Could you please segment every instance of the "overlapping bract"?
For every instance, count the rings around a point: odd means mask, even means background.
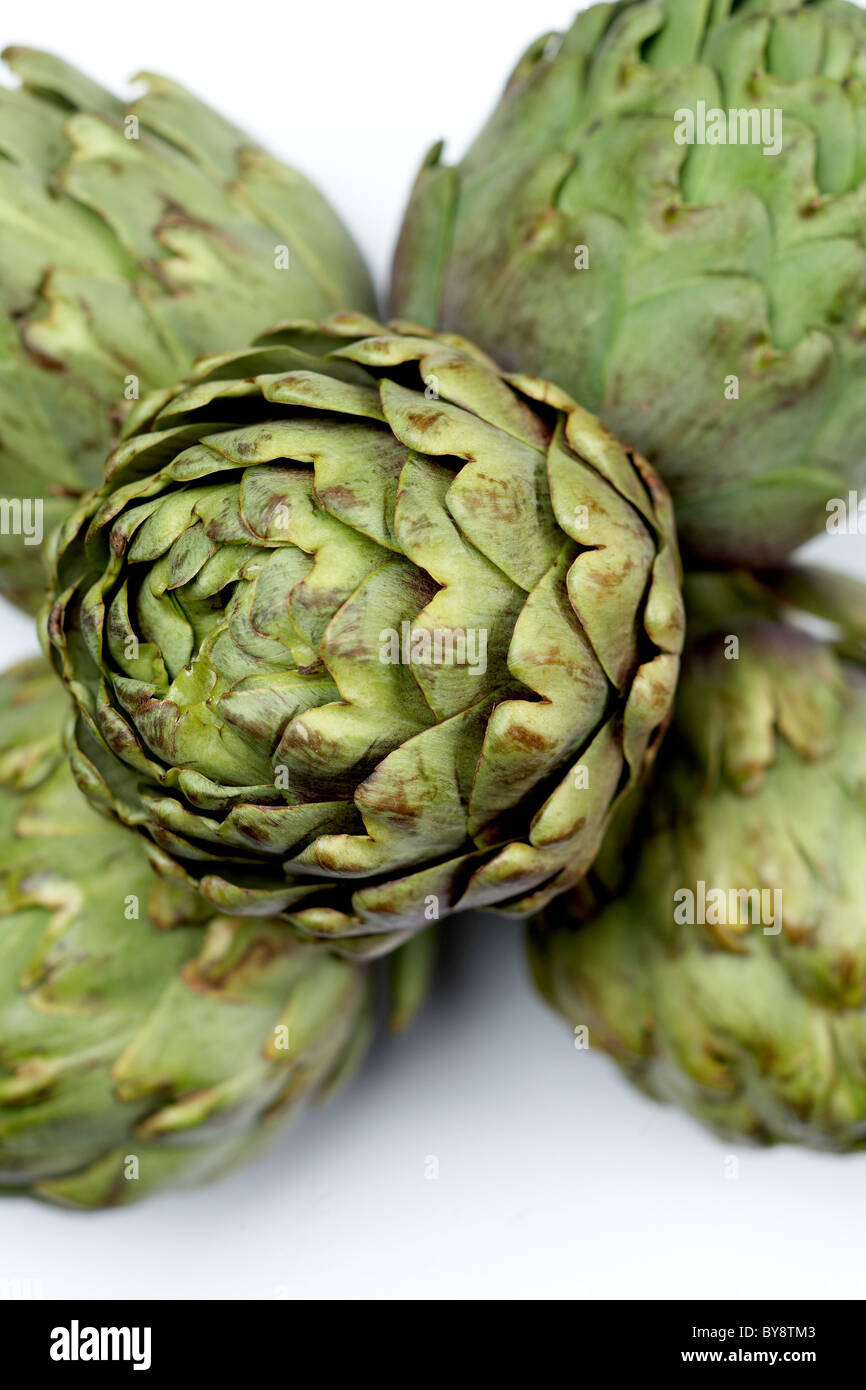
[[[333,209],[307,179],[268,155],[239,130],[173,82],[147,73],[144,93],[126,104],[56,57],[16,47],[3,55],[23,85],[14,91],[0,87],[0,539],[0,591],[31,611],[38,607],[45,581],[33,512],[20,507],[41,501],[45,537],[65,517],[75,498],[101,482],[103,466],[130,398],[177,382],[197,356],[244,343],[282,317],[324,315],[347,304],[364,311],[374,305],[373,289],[359,253]]]
[[[152,857],[164,873],[181,875],[225,911],[282,914],[304,932],[338,939],[346,952],[379,952],[449,911],[501,902],[525,911],[578,879],[592,861],[611,810],[646,767],[669,715],[682,637],[681,596],[669,498],[651,470],[558,389],[533,377],[503,377],[487,358],[459,340],[343,314],[322,325],[292,325],[243,352],[202,362],[187,385],[143,403],[107,470],[107,483],[70,520],[59,539],[56,596],[49,627],[57,665],[79,705],[72,762],[90,798],[153,839]]]
[[[139,838],[91,809],[76,788],[60,745],[60,728],[69,703],[46,662],[27,663],[0,677],[0,1186],[83,1207],[130,1203],[164,1187],[203,1181],[255,1155],[311,1099],[322,1098],[349,1074],[363,1053],[370,1028],[367,970],[299,939],[280,922],[219,917],[197,894],[153,875]]]
[[[827,501],[866,481],[866,14],[839,0],[627,0],[582,11],[565,35],[545,35],[526,52],[485,128],[458,167],[445,167],[437,144],[418,175],[393,268],[392,312],[470,336],[506,366],[552,378],[649,459],[673,492],[684,555],[726,566],[774,564],[824,525]],[[741,143],[679,144],[674,137],[681,111],[699,112],[734,110]],[[781,112],[782,150],[766,156],[753,121],[769,117],[770,149],[775,111]]]
[[[739,614],[723,626],[724,605],[716,604],[716,635],[702,635],[686,653],[676,715],[651,799],[650,828],[628,893],[587,917],[586,896],[554,903],[532,937],[536,980],[547,997],[572,1023],[589,1025],[590,1043],[609,1051],[636,1083],[658,1098],[676,1102],[726,1137],[793,1141],[838,1151],[866,1145],[866,764],[866,683],[862,645],[847,645],[855,661],[843,662],[830,646],[778,620]],[[861,617],[848,631],[866,633],[866,597],[850,587]],[[816,609],[835,587],[833,577],[823,575]],[[740,637],[739,658],[733,659],[732,636]],[[807,597],[797,582],[788,591]]]

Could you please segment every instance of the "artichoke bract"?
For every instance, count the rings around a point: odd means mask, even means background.
[[[687,648],[676,714],[649,801],[648,827],[627,894],[587,912],[587,894],[553,903],[532,933],[533,966],[539,988],[573,1025],[588,1027],[590,1044],[609,1052],[637,1085],[656,1098],[675,1102],[726,1138],[792,1142],[843,1151],[866,1145],[866,854],[866,676],[862,635],[866,630],[866,589],[855,597],[860,616],[842,643],[848,661],[832,645],[780,619],[741,613],[722,627],[724,607],[718,604],[716,634],[704,629]]]
[[[146,73],[144,93],[125,103],[59,59],[31,49],[11,48],[3,55],[22,86],[0,90],[0,592],[34,612],[46,583],[40,543],[67,514],[75,498],[101,482],[104,459],[117,439],[119,423],[131,399],[178,381],[197,356],[246,343],[273,322],[291,316],[320,316],[345,306],[373,309],[375,298],[363,260],[336,213],[309,180],[270,156],[242,132],[172,81]]]
[[[231,919],[214,913],[198,894],[153,875],[138,837],[92,810],[76,788],[61,747],[60,730],[69,703],[46,662],[26,663],[0,677],[0,1188],[27,1189],[54,1201],[81,1207],[126,1204],[166,1187],[203,1181],[257,1154],[310,1099],[323,1098],[349,1075],[365,1050],[370,1024],[368,969],[299,938],[280,922]]]
[[[322,324],[290,324],[245,351],[203,360],[185,385],[141,403],[108,466],[105,485],[72,515],[59,538],[49,631],[55,662],[79,707],[71,755],[77,780],[92,800],[149,837],[154,865],[196,886],[224,911],[282,914],[301,931],[338,940],[346,951],[381,952],[446,913],[500,902],[525,911],[579,878],[594,857],[610,812],[648,763],[669,717],[684,623],[670,499],[650,468],[556,387],[528,376],[507,377],[465,341],[344,313]]]
[[[456,168],[441,163],[441,144],[430,151],[415,185],[396,251],[391,312],[470,336],[504,364],[554,379],[653,464],[673,493],[683,554],[697,565],[772,566],[825,524],[827,504],[866,481],[866,13],[839,0],[630,0],[583,10],[564,35],[545,34],[522,57],[484,130]]]

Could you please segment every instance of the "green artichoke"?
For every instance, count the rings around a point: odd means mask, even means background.
[[[592,861],[611,810],[645,769],[666,723],[677,675],[683,618],[670,500],[650,468],[558,389],[533,377],[505,376],[463,340],[342,314],[323,324],[292,324],[247,350],[202,361],[186,384],[141,403],[108,466],[104,486],[74,512],[59,537],[50,637],[57,667],[79,706],[71,756],[77,780],[92,800],[150,838],[153,864],[199,888],[211,903],[233,913],[279,913],[304,933],[338,940],[346,952],[380,953],[447,912],[501,902],[525,911],[577,880]]]
[[[684,664],[677,709],[650,801],[649,823],[628,894],[590,911],[587,891],[554,904],[532,932],[532,957],[538,987],[572,1024],[588,1026],[590,1043],[608,1051],[635,1082],[656,1098],[676,1102],[725,1137],[790,1141],[841,1151],[866,1145],[866,748],[866,673],[863,669],[866,595],[849,588],[859,613],[847,626],[844,661],[833,646],[786,622],[719,602],[718,580],[699,581],[716,600],[715,635],[701,601]],[[834,584],[824,576],[812,607],[823,609]],[[806,592],[800,580],[787,586],[787,597]]]
[[[276,161],[231,124],[172,82],[147,73],[145,93],[126,104],[56,57],[15,47],[3,55],[23,84],[16,90],[0,88],[0,592],[33,612],[46,583],[38,541],[62,520],[78,496],[101,482],[103,465],[130,399],[178,380],[198,355],[235,347],[284,317],[319,316],[348,305],[365,310],[376,302],[361,256],[334,211],[306,178]]]
[[[456,168],[441,164],[441,144],[431,150],[417,179],[398,245],[392,289],[392,312],[470,336],[505,365],[554,379],[655,466],[673,494],[684,556],[711,566],[771,566],[824,525],[829,501],[866,481],[866,13],[837,0],[626,0],[582,11],[565,35],[545,34],[522,57],[485,129]],[[730,130],[713,112],[737,117],[731,133],[754,143],[697,143]]]
[[[79,1207],[126,1204],[166,1186],[202,1181],[256,1154],[308,1100],[322,1098],[350,1073],[364,1051],[370,1026],[368,970],[298,938],[281,923],[218,917],[197,894],[154,876],[137,837],[91,809],[77,791],[61,749],[59,729],[69,702],[46,663],[35,660],[0,677],[0,1185]]]

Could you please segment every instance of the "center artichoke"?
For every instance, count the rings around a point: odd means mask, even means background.
[[[449,911],[501,902],[526,910],[578,879],[592,861],[612,810],[643,772],[669,716],[684,622],[669,498],[651,469],[558,388],[532,377],[502,375],[489,359],[460,339],[342,314],[321,325],[293,324],[244,351],[203,360],[186,384],[141,403],[108,466],[104,486],[76,510],[58,537],[50,636],[56,663],[78,706],[71,758],[78,782],[93,801],[149,837],[154,866],[195,886],[223,911],[282,914],[303,933],[339,939],[344,951],[381,951]]]
[[[79,1207],[127,1204],[164,1187],[201,1182],[256,1155],[309,1100],[325,1098],[350,1073],[365,1051],[370,1021],[368,969],[299,939],[280,922],[242,920],[215,914],[197,894],[154,876],[137,837],[91,809],[76,788],[63,755],[59,730],[69,702],[46,663],[34,660],[0,676],[0,1186]],[[414,1002],[404,992],[399,1011]]]
[[[866,481],[866,13],[842,0],[623,0],[582,10],[565,34],[544,34],[521,58],[485,128],[456,168],[442,163],[440,143],[427,156],[412,195],[395,258],[392,312],[472,337],[504,365],[553,378],[649,459],[673,493],[683,552],[698,565],[773,566],[826,523],[827,505]]]
[[[146,74],[144,92],[126,104],[57,57],[27,48],[10,48],[3,55],[22,85],[13,91],[0,86],[0,592],[34,612],[46,583],[38,538],[49,535],[80,495],[101,482],[103,465],[130,402],[152,389],[176,383],[197,356],[242,344],[280,318],[323,315],[348,304],[362,311],[374,307],[374,293],[360,253],[332,208],[308,179],[274,159],[228,121],[167,78]]]

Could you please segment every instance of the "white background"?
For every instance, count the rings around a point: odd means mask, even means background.
[[[758,1298],[866,1296],[866,1157],[837,1158],[789,1149],[735,1150],[704,1134],[689,1120],[634,1093],[605,1058],[574,1051],[568,1028],[529,991],[519,928],[489,916],[461,919],[448,931],[439,989],[409,1038],[382,1041],[358,1082],[328,1109],[308,1116],[267,1160],[213,1187],[173,1195],[118,1212],[78,1215],[16,1199],[0,1200],[0,1280],[40,1280],[45,1297],[196,1298]],[[315,178],[350,222],[383,286],[406,195],[422,154],[437,136],[446,136],[450,159],[459,156],[490,108],[517,57],[536,34],[568,23],[574,4],[543,0],[529,7],[514,0],[440,0],[433,6],[389,0],[227,5],[150,1],[144,11],[101,0],[41,2],[6,10],[2,41],[50,47],[115,89],[139,69],[163,70],[218,106],[281,156]],[[4,606],[0,618],[4,663],[37,650],[30,624]],[[857,540],[823,540],[809,549],[826,563],[866,570]],[[439,1160],[439,1179],[424,1178],[429,1155]],[[731,1153],[740,1159],[737,1180],[724,1176]]]

